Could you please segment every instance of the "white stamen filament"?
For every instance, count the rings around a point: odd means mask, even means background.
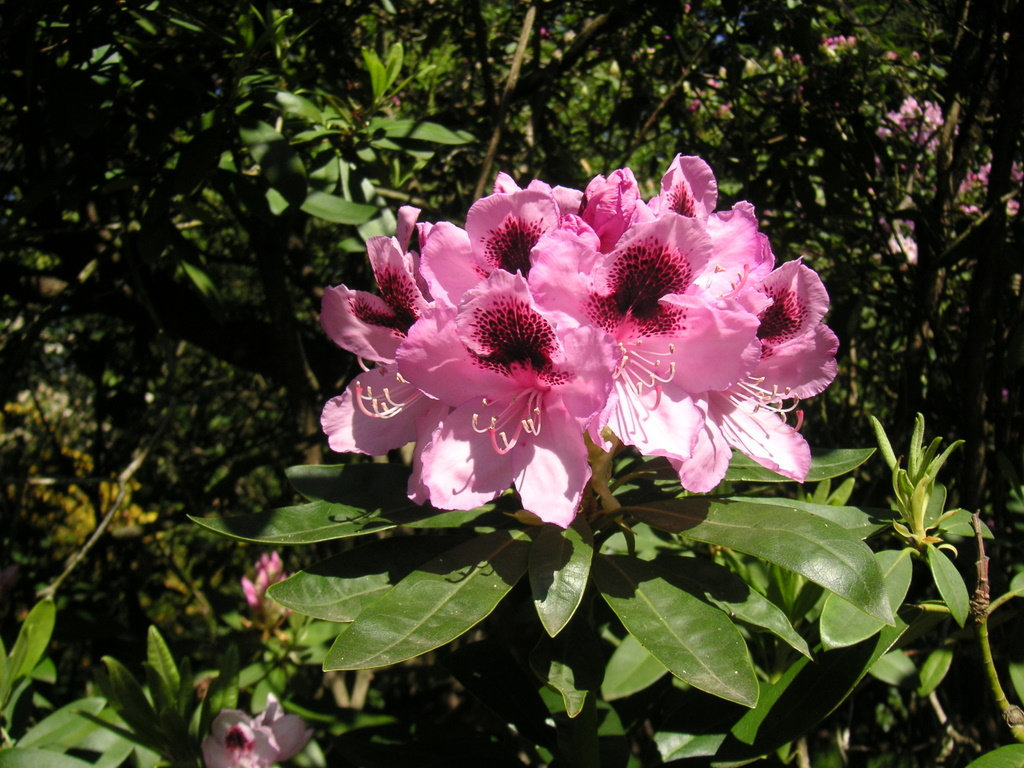
[[[753,413],[757,413],[761,409],[768,410],[782,416],[784,420],[788,414],[797,409],[800,398],[792,394],[789,386],[780,391],[777,385],[773,385],[771,389],[763,388],[764,377],[758,377],[739,382],[736,386],[739,392],[734,391],[730,395],[730,399],[735,405],[740,406],[753,402]],[[797,430],[802,420],[802,412],[798,411],[798,419]],[[787,405],[786,400],[792,401]]]
[[[505,455],[514,448],[523,433],[535,436],[541,433],[541,399],[544,392],[537,390],[529,390],[514,396],[499,414],[486,419],[486,423],[481,426],[481,422],[485,420],[479,412],[472,415],[472,427],[478,434],[489,433],[492,446],[498,454]],[[492,406],[493,402],[484,397],[481,402],[484,407]]]
[[[360,410],[366,415],[373,418],[389,419],[398,415],[405,408],[423,396],[422,392],[408,383],[401,375],[396,373],[395,378],[398,388],[381,387],[378,393],[370,386],[364,386],[357,380],[355,386],[355,401]]]

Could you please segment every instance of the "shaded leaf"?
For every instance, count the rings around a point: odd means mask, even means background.
[[[335,223],[357,226],[368,221],[378,213],[378,208],[372,205],[354,202],[325,192],[317,191],[311,191],[301,203],[301,210],[309,215]]]
[[[86,712],[97,716],[108,703],[101,697],[89,697],[76,700],[59,708],[31,727],[17,742],[19,748],[29,748],[37,745],[42,746],[68,748],[78,745],[85,736],[96,730],[99,726],[84,717],[79,713]]]
[[[534,604],[541,622],[549,636],[554,637],[562,630],[572,617],[581,602],[588,583],[593,553],[593,535],[588,525],[580,516],[566,530],[551,524],[543,526],[535,536],[530,548],[529,575]]]
[[[613,653],[606,667],[603,681],[601,687],[602,698],[608,701],[624,698],[647,688],[666,674],[669,670],[645,649],[633,635],[627,634]]]
[[[654,565],[623,555],[599,555],[594,562],[595,582],[603,597],[622,622],[628,632],[675,675],[695,687],[711,694],[752,707],[757,702],[757,682],[748,650],[738,630],[725,614],[665,579]]]
[[[848,600],[867,613],[891,624],[893,618],[881,572],[872,552],[854,532],[821,517],[790,506],[761,504],[729,499],[717,500],[705,497],[691,497],[631,506],[622,510],[653,527],[691,539],[732,549],[756,557],[794,572]]]
[[[464,130],[454,131],[432,122],[407,119],[396,119],[377,117],[370,120],[369,131],[378,131],[388,138],[418,140],[437,144],[456,145],[469,143],[475,139],[474,135]]]
[[[306,170],[301,160],[289,144],[286,138],[270,125],[262,121],[257,121],[244,126],[240,130],[240,135],[267,181],[274,188],[291,204],[300,204],[306,198]]]
[[[869,675],[889,685],[904,687],[915,685],[918,681],[917,669],[912,660],[901,650],[897,649],[889,652],[880,657],[869,669]]]
[[[602,641],[586,621],[576,621],[570,623],[564,632],[553,638],[542,636],[534,647],[530,655],[530,665],[538,677],[561,694],[566,714],[571,718],[577,717],[582,711],[588,696],[595,696],[602,679],[605,661]]]
[[[378,600],[367,607],[339,637],[328,652],[324,665],[325,669],[359,669],[385,666],[417,656],[439,647],[463,634],[492,612],[527,569],[528,544],[521,532],[496,531],[470,540],[416,569]]]
[[[953,649],[946,647],[936,649],[929,654],[919,671],[919,682],[917,694],[922,697],[926,697],[935,690],[945,677],[951,665],[953,658]]]

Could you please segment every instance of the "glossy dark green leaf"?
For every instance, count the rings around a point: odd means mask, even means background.
[[[469,143],[475,138],[471,133],[462,130],[454,131],[432,122],[407,119],[394,119],[378,117],[371,120],[369,130],[382,132],[384,136],[394,139],[409,139],[423,141],[438,144],[457,145]]]
[[[433,559],[459,542],[460,538],[453,536],[398,536],[376,541],[330,558],[295,574],[289,578],[270,587],[266,593],[282,605],[303,614],[333,622],[350,622],[370,603],[380,597],[418,566]]]
[[[588,583],[593,553],[593,535],[586,522],[578,516],[569,527],[564,530],[557,526],[548,524],[540,528],[531,544],[529,562],[529,575],[534,604],[541,622],[549,636],[554,637],[562,630],[572,617],[581,602]]]
[[[565,631],[553,638],[541,636],[530,655],[530,665],[539,678],[561,694],[566,714],[571,718],[577,717],[583,709],[588,696],[594,697],[601,684],[604,668],[603,642],[586,621],[577,621],[569,624]]]
[[[747,647],[739,631],[724,613],[665,579],[654,565],[626,555],[599,555],[594,562],[595,583],[603,597],[622,622],[627,631],[676,676],[699,689],[737,703],[752,707],[757,701],[757,681]]]
[[[1021,768],[1024,764],[1024,744],[1013,744],[1001,747],[985,754],[968,764],[965,768]]]
[[[613,653],[606,667],[601,689],[603,699],[609,701],[624,698],[645,689],[663,677],[669,670],[646,650],[633,635],[627,634]]]
[[[335,223],[357,226],[368,221],[378,213],[378,208],[372,205],[354,202],[328,193],[317,191],[311,191],[301,203],[301,210],[312,216]]]
[[[112,657],[106,656],[102,659],[105,666],[105,674],[101,674],[97,678],[101,688],[115,710],[135,734],[139,742],[152,749],[160,752],[166,745],[158,715],[140,685],[123,665]]]
[[[917,668],[914,663],[904,651],[895,649],[883,655],[869,668],[869,674],[878,680],[892,686],[903,687],[916,687],[919,683]]]
[[[851,604],[834,594],[830,594],[826,599],[820,619],[821,642],[826,649],[855,644],[864,640],[881,630],[885,626],[884,622],[861,611]],[[886,587],[890,605],[894,612],[900,607],[909,589],[913,570],[909,550],[886,550],[875,553]]]
[[[731,617],[745,623],[768,631],[784,641],[801,654],[809,656],[810,652],[806,642],[795,630],[784,612],[768,599],[748,585],[737,575],[725,567],[701,558],[664,555],[657,558],[656,562],[663,575],[681,588],[695,595],[702,596]]]
[[[861,465],[873,454],[875,449],[832,449],[813,452],[811,467],[804,482],[815,482],[840,476],[849,472]],[[778,474],[762,466],[742,453],[734,452],[725,477],[725,481],[776,482],[794,482],[793,480]]]
[[[926,697],[932,693],[944,679],[950,668],[953,658],[953,649],[948,647],[940,647],[931,652],[926,658],[918,672],[919,682],[917,693],[919,697]]]
[[[220,657],[220,664],[217,676],[213,679],[206,696],[203,700],[200,712],[199,733],[208,733],[213,720],[222,709],[237,709],[240,680],[238,649],[232,643]]]
[[[907,629],[907,624],[897,616],[896,626],[884,628],[878,635],[863,643],[829,651],[817,652],[813,661],[803,657],[798,658],[775,683],[762,682],[757,706],[738,719],[716,757],[722,762],[748,760],[770,752],[806,733],[844,701],[878,658],[891,649]]]
[[[808,501],[767,497],[731,497],[733,500],[748,503],[762,504],[766,506],[781,506],[803,512],[835,523],[855,533],[859,538],[864,539],[880,531],[888,529],[891,525],[892,513],[886,509],[816,503]]]
[[[828,520],[793,507],[752,503],[739,500],[692,497],[624,507],[623,511],[656,528],[691,539],[732,549],[756,557],[794,572],[850,601],[867,613],[891,624],[893,618],[881,573],[872,552],[854,532]]]
[[[497,531],[470,540],[416,569],[375,602],[368,606],[339,637],[328,652],[324,665],[325,669],[362,669],[390,665],[422,654],[439,647],[462,635],[491,613],[526,571],[529,546],[524,534],[518,531]]]
[[[933,545],[929,544],[925,553],[934,582],[955,621],[962,627],[966,621],[969,609],[969,597],[966,585],[961,575],[954,564],[943,552]]]
[[[323,116],[319,109],[309,99],[286,91],[279,91],[275,96],[275,100],[282,108],[287,113],[293,114],[298,116],[313,124],[319,124],[324,122]]]

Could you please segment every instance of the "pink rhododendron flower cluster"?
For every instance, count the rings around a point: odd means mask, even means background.
[[[301,718],[295,715],[285,715],[275,695],[269,694],[264,712],[252,718],[239,710],[222,710],[213,721],[210,735],[203,740],[201,747],[205,768],[267,768],[276,763],[289,759],[300,752],[312,736],[312,730],[306,728]]]
[[[287,578],[282,561],[278,553],[274,552],[261,554],[256,564],[254,580],[243,576],[241,580],[242,590],[254,621],[258,626],[273,627],[289,612],[265,594],[270,586]]]
[[[817,274],[797,259],[779,266],[748,202],[717,211],[717,183],[710,167],[698,157],[676,156],[663,177],[659,194],[645,201],[629,168],[594,178],[582,192],[533,180],[524,188],[500,173],[492,193],[471,205],[463,228],[449,222],[416,223],[418,210],[402,208],[397,236],[371,238],[366,247],[379,290],[376,295],[338,285],[324,291],[322,325],[337,344],[373,365],[323,408],[322,423],[332,449],[378,455],[411,442],[416,442],[409,496],[443,509],[466,509],[484,504],[514,485],[525,509],[564,528],[573,520],[592,474],[587,451],[633,446],[643,454],[667,458],[689,491],[709,491],[722,480],[734,448],[787,477],[803,480],[811,462],[806,442],[785,416],[797,399],[820,393],[835,376],[836,336],[822,322],[829,299]],[[408,247],[415,230],[419,249]]]

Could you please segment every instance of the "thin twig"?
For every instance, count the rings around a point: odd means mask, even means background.
[[[509,73],[496,113],[495,122],[487,152],[485,157],[474,193],[474,199],[482,197],[484,189],[489,178],[500,140],[504,120],[511,94],[518,80],[525,53],[536,15],[537,10],[535,5],[531,5],[525,15]]]

